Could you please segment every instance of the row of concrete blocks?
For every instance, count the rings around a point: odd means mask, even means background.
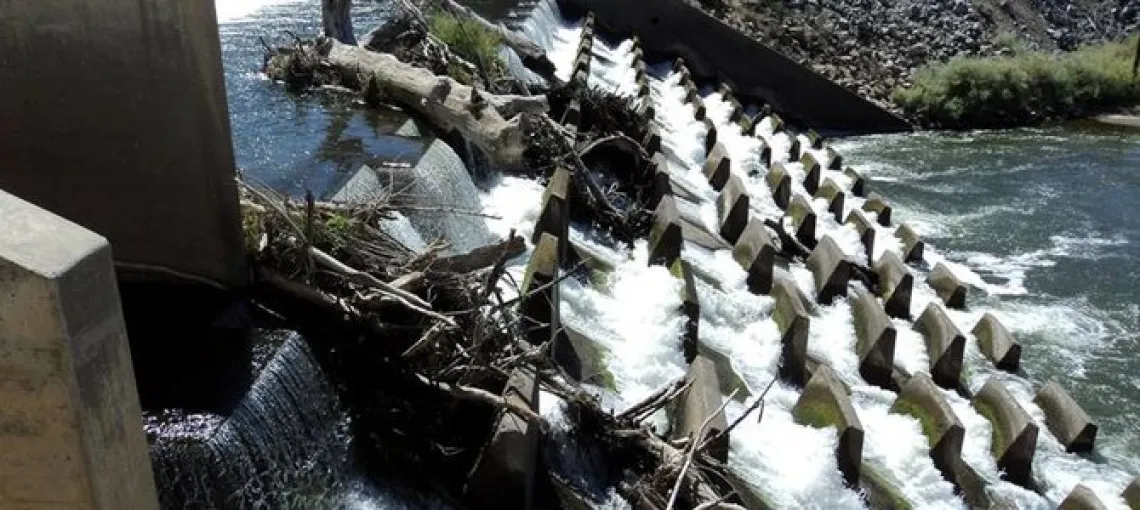
[[[643,121],[646,125],[651,125],[656,113],[652,103],[647,66],[644,60],[644,53],[638,38],[635,35],[632,39],[633,46],[631,52],[633,57],[632,66],[635,72],[635,79],[637,86],[635,97],[638,104],[635,112]],[[571,79],[584,85],[587,81],[593,60],[593,51],[595,18],[593,12],[588,12],[583,21],[583,27],[579,44],[573,64]],[[649,127],[642,141],[644,145],[651,148],[650,153],[660,146],[660,134],[656,127]],[[572,115],[569,107],[562,123],[576,128],[580,117],[580,107],[574,111],[577,116]]]

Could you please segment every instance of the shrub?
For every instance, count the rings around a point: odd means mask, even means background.
[[[445,12],[434,12],[429,17],[430,31],[442,41],[448,45],[453,52],[480,68],[489,76],[494,77],[502,74],[506,68],[505,64],[499,56],[499,47],[502,42],[499,35],[481,26],[477,21],[465,18],[459,18]]]
[[[926,125],[949,128],[1004,127],[1037,123],[1050,119],[1078,117],[1140,103],[1140,83],[1132,81],[1131,68],[1135,40],[1085,47],[1057,57],[1038,52],[1022,52],[1009,57],[955,58],[947,62],[925,67],[915,73],[912,87],[897,89],[891,97],[904,111]]]

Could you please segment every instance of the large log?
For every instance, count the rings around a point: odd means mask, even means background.
[[[507,114],[523,111],[544,112],[549,108],[544,101],[531,98],[515,98],[511,96],[491,96],[481,93],[473,95],[471,87],[463,85],[448,77],[436,76],[431,71],[404,63],[391,54],[373,52],[357,46],[348,45],[326,38],[317,46],[329,63],[344,77],[347,83],[359,83],[362,88],[375,87],[387,97],[424,116],[433,124],[444,131],[455,130],[487,154],[492,163],[503,168],[516,168],[521,166],[525,147],[523,127],[519,115],[507,119]]]

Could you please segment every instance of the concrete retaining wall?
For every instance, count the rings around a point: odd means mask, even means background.
[[[0,65],[0,120],[0,187],[109,238],[122,278],[163,281],[197,279],[229,285],[242,285],[246,278],[231,138],[213,2],[176,0],[41,0],[0,3],[0,47],[5,49]]]
[[[0,190],[0,215],[5,225],[0,240],[0,458],[0,508],[56,508],[114,510],[158,508],[158,503],[149,460],[110,247],[105,239],[77,225]]]

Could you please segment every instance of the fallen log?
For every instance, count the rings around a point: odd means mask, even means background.
[[[456,130],[466,139],[486,153],[493,164],[502,168],[516,168],[522,165],[525,146],[524,127],[519,114],[509,118],[504,113],[534,113],[547,111],[546,100],[540,96],[534,97],[495,96],[479,92],[448,77],[437,76],[428,70],[404,63],[391,54],[373,52],[358,46],[347,45],[331,39],[322,39],[316,45],[317,51],[341,76],[345,84],[354,84],[361,91],[370,89],[426,117],[429,122],[445,131]]]

